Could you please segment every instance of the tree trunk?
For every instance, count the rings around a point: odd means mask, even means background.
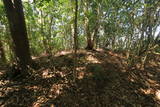
[[[87,38],[87,44],[86,49],[89,50],[93,50],[93,43],[92,36],[90,32],[89,24],[89,20],[88,17],[85,17],[85,31]]]
[[[15,51],[16,60],[18,63],[19,67],[23,70],[25,70],[26,69],[29,64],[30,66],[31,59],[29,47],[29,43],[27,35],[26,25],[24,17],[22,2],[21,0],[3,0],[4,5],[6,10],[7,17],[9,22],[11,34],[13,40]]]
[[[92,44],[94,44],[92,38],[91,39],[91,34],[89,34],[91,33],[87,34],[87,45],[86,49],[89,50],[93,50],[94,45]]]
[[[74,38],[73,36],[74,40],[74,73],[73,71],[74,77],[74,82],[76,80],[77,74],[76,70],[77,62],[77,52],[78,46],[78,42],[77,35],[78,37],[77,29],[78,15],[78,0],[75,0],[75,12],[74,25]]]
[[[5,64],[6,60],[4,49],[2,41],[0,39],[0,62],[1,60],[3,64],[4,62]]]
[[[92,21],[96,22],[94,25],[93,29],[90,28],[90,25],[93,25],[89,23],[91,22],[89,21],[90,19],[88,15],[89,11],[89,3],[87,0],[84,5],[85,5],[84,9],[85,15],[85,31],[87,38],[87,44],[86,49],[89,50],[93,50],[94,48],[95,42],[98,35],[99,25],[100,13],[100,9],[99,4],[96,5],[98,6],[94,8],[96,8],[95,11],[93,11],[93,15],[94,13],[96,17],[93,21],[93,18]]]
[[[77,32],[77,24],[78,10],[78,1],[76,0],[75,3],[75,14],[74,27],[74,47],[75,53],[76,53],[78,46]]]

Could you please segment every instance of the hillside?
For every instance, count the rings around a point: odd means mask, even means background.
[[[133,65],[129,65],[126,57],[124,53],[120,52],[114,52],[110,50],[97,50],[93,51],[79,50],[77,56],[76,70],[77,72],[77,78],[74,82],[73,74],[74,64],[73,55],[71,51],[63,51],[58,53],[53,56],[44,55],[40,57],[35,57],[34,59],[39,65],[39,70],[33,70],[29,71],[32,72],[30,76],[25,78],[17,77],[17,79],[11,80],[5,76],[5,72],[10,70],[6,68],[0,72],[0,76],[2,77],[0,81],[0,107],[17,107],[21,106],[36,107],[159,107],[160,105],[160,55],[152,54],[148,55],[148,60],[146,64],[144,69],[142,69],[138,66],[139,62],[138,61]]]

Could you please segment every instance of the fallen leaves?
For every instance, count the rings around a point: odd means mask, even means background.
[[[133,106],[138,107],[144,106],[145,107],[152,107],[151,105],[158,104],[157,100],[160,101],[160,85],[159,72],[160,66],[159,62],[155,60],[151,60],[146,64],[146,68],[143,70],[139,69],[139,67],[132,68],[128,68],[125,57],[123,57],[120,53],[116,53],[111,51],[90,51],[80,50],[77,55],[78,59],[76,70],[78,75],[77,80],[73,83],[73,56],[71,51],[63,51],[49,58],[44,56],[38,59],[40,64],[43,67],[39,70],[34,72],[31,77],[22,81],[17,81],[21,83],[16,83],[12,81],[6,80],[0,81],[0,98],[3,97],[2,106],[17,106],[24,105],[30,107],[42,107],[40,106],[48,107],[46,106],[55,107],[103,107],[107,107],[105,106],[114,107],[118,107],[125,106],[129,107]],[[0,72],[1,76],[5,72]],[[159,60],[158,58],[155,59]]]

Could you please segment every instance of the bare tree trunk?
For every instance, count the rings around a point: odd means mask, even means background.
[[[30,65],[31,59],[29,47],[29,43],[27,35],[26,25],[24,17],[22,2],[21,0],[3,0],[6,11],[7,17],[9,22],[11,34],[13,40],[15,51],[15,53],[16,59],[19,65],[22,70],[27,68],[28,65]]]
[[[77,24],[78,10],[78,0],[74,1],[76,2],[75,5],[76,5],[75,8],[75,15],[74,28],[74,46],[75,54],[78,48],[78,40],[77,35],[78,37],[77,33],[78,35],[77,30]]]
[[[77,28],[77,23],[78,19],[77,21],[78,17],[78,0],[75,0],[75,14],[74,27],[74,79],[76,79],[77,75],[76,69],[77,63],[77,52],[78,46],[78,42],[77,35],[78,37]]]

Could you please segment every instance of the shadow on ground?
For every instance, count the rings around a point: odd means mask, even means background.
[[[14,106],[19,107],[19,106],[36,107],[156,107],[160,106],[158,95],[157,93],[160,88],[160,68],[158,63],[150,64],[157,61],[154,60],[149,63],[144,70],[140,70],[136,68],[132,68],[128,69],[125,57],[110,51],[87,51],[81,50],[78,54],[78,61],[76,70],[77,72],[77,77],[76,81],[73,81],[73,67],[74,69],[73,55],[69,52],[64,52],[54,56],[47,56],[41,57],[36,59],[40,66],[39,70],[33,71],[31,76],[25,79],[21,79],[21,81],[17,81],[1,80],[0,93],[1,97],[0,98],[0,105],[6,107]]]

